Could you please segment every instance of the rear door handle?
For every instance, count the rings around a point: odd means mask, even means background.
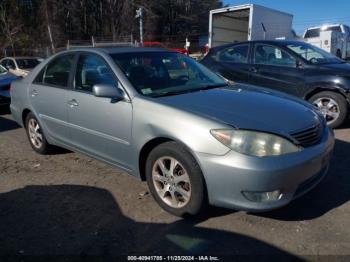
[[[34,89],[31,91],[31,96],[34,97],[38,95],[38,91]]]
[[[70,107],[75,107],[79,106],[79,104],[77,100],[73,99],[71,100],[70,100],[67,102]]]

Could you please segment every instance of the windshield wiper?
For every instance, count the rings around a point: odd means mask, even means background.
[[[188,93],[200,91],[206,90],[223,87],[228,86],[226,83],[225,84],[221,84],[209,85],[199,88],[183,90],[169,91],[162,92],[157,94],[157,93],[154,94],[150,96],[152,97],[158,97],[167,96],[183,94]]]
[[[167,91],[159,93],[152,94],[151,97],[160,97],[167,96],[176,95],[183,94],[191,92],[193,92],[193,90],[183,90],[179,91]]]
[[[229,85],[226,83],[222,84],[220,84],[208,85],[204,87],[197,89],[195,90],[198,91],[213,89],[223,87],[225,87]]]

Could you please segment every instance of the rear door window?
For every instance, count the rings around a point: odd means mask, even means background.
[[[69,78],[73,63],[74,57],[73,53],[69,55],[64,55],[57,58],[52,61],[45,67],[44,67],[34,80],[34,83],[38,83],[51,85],[61,87],[67,87],[68,85]]]
[[[248,61],[249,45],[247,44],[245,45],[240,45],[227,48],[220,52],[219,53],[217,59],[219,62],[236,63],[248,63]]]

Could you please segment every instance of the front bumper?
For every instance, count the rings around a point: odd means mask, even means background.
[[[334,144],[334,137],[333,133],[330,129],[326,128],[321,141],[316,145],[306,148],[300,152],[281,156],[260,158],[243,155],[232,151],[223,156],[216,156],[200,153],[195,154],[201,166],[206,182],[210,204],[222,207],[250,211],[268,211],[286,205],[294,199],[306,193],[318,184],[322,179],[326,175],[333,150]],[[270,192],[271,191],[280,190],[282,195],[278,200],[263,202],[254,202],[247,199],[242,192],[246,191],[261,192]]]

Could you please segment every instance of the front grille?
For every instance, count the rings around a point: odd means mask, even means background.
[[[301,146],[306,147],[308,147],[317,144],[320,140],[322,136],[323,130],[322,126],[319,124],[312,127],[299,131],[292,133],[291,134],[291,135]]]

